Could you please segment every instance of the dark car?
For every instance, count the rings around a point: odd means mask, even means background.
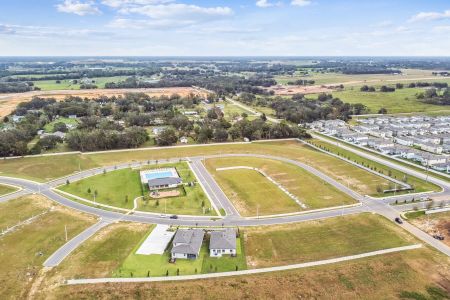
[[[442,240],[440,241],[444,240],[444,236],[440,235],[433,235],[433,239],[434,238],[438,240]]]
[[[397,217],[396,219],[395,217],[395,222],[397,222],[399,224],[403,224],[403,222],[401,218]]]
[[[170,219],[178,219],[178,216],[176,215],[172,215],[171,214]]]

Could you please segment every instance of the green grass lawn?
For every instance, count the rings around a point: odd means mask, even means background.
[[[399,89],[394,92],[385,93],[381,92],[361,92],[357,86],[352,90],[347,88],[343,91],[335,92],[331,93],[336,97],[347,103],[361,103],[365,105],[369,108],[371,113],[377,113],[379,109],[383,107],[387,109],[388,113],[427,112],[443,110],[450,110],[449,106],[440,105],[436,105],[423,103],[416,99],[415,93],[425,92],[424,90],[419,88],[409,88]]]
[[[95,201],[101,203],[117,207],[131,209],[133,208],[133,200],[137,197],[142,196],[142,192],[139,173],[139,170],[135,170],[129,168],[121,170],[112,171],[105,174],[97,175],[59,187],[60,190],[89,200],[94,201],[94,195],[96,190],[98,195],[95,195]],[[128,195],[128,201],[125,200]]]
[[[22,221],[26,220],[47,210],[51,207],[52,203],[44,198],[37,196],[31,195],[27,196],[1,203],[0,204],[0,212],[0,229],[5,229],[15,225]]]
[[[195,260],[177,259],[175,263],[169,263],[170,255],[170,248],[162,255],[139,255],[135,253],[139,248],[141,243],[144,242],[148,235],[146,235],[138,245],[133,250],[118,269],[114,272],[114,276],[119,277],[147,277],[150,271],[150,276],[166,276],[168,270],[169,276],[176,276],[179,269],[179,275],[188,275],[206,273],[216,272],[235,271],[237,266],[238,270],[242,270],[246,269],[245,255],[244,248],[239,239],[237,240],[238,254],[236,257],[231,257],[213,258],[209,257],[208,242],[204,240],[199,257]]]
[[[56,80],[34,81],[34,85],[44,91],[57,90],[80,90],[80,83],[79,85],[80,80],[78,80],[78,84],[73,84],[73,79],[68,79],[66,80],[60,80],[60,83],[56,83]],[[113,77],[101,77],[91,78],[96,82],[92,84],[96,84],[98,88],[105,88],[105,83],[112,82],[117,82],[125,80],[128,76],[115,76]]]
[[[67,118],[63,117],[61,117],[45,125],[44,129],[46,133],[47,132],[50,133],[54,131],[54,125],[57,123],[63,123],[67,125],[74,125],[74,126],[78,125],[78,120],[76,119]]]
[[[378,215],[367,213],[353,215],[287,225],[280,225],[268,227],[245,228],[245,244],[248,264],[249,268],[277,266],[319,260],[356,254],[413,244],[417,241],[414,238],[390,221]]]
[[[64,208],[59,207],[54,210],[36,219],[33,223],[22,226],[17,230],[4,236],[0,240],[0,263],[2,267],[0,274],[0,293],[3,299],[22,299],[26,297],[34,280],[36,280],[45,260],[59,248],[66,243],[65,236],[65,226],[66,226],[69,240],[75,236],[95,222],[94,218],[74,211],[70,211]],[[0,218],[3,219],[7,215],[13,215],[21,212],[14,210],[10,210],[0,209]],[[42,207],[46,207],[45,203]],[[15,218],[19,218],[18,214]]]
[[[118,170],[94,176],[62,186],[59,189],[63,191],[89,200],[94,201],[94,194],[97,190],[96,202],[120,208],[132,209],[134,205],[133,199],[144,195],[148,196],[149,192],[145,185],[141,185],[139,171],[128,168],[126,169]],[[216,215],[216,213],[212,208],[210,203],[199,184],[191,186],[178,187],[181,196],[162,198],[158,200],[148,197],[145,200],[140,199],[138,202],[138,210],[152,212],[174,214],[203,215],[202,202],[204,205],[206,215]],[[150,167],[144,167],[144,169],[159,168],[167,168],[172,167],[176,168],[184,183],[197,181],[186,162],[179,162],[181,163],[155,165]]]
[[[361,164],[362,162],[366,166],[368,166],[379,172],[381,172],[386,175],[391,174],[391,178],[392,177],[399,180],[403,180],[406,176],[408,185],[409,184],[413,187],[415,192],[435,191],[439,191],[440,189],[438,186],[415,177],[407,175],[404,173],[395,169],[393,169],[379,163],[369,160],[354,153],[324,141],[313,139],[310,142],[317,146],[321,146],[325,148],[329,151],[333,153],[338,154],[338,153],[346,158]],[[370,195],[377,196],[388,195],[390,194],[377,193],[373,193]],[[385,186],[381,188],[385,189]]]
[[[14,192],[18,190],[17,188],[11,186],[1,185],[0,186],[0,196],[8,194]]]
[[[294,200],[290,198],[272,183],[255,171],[247,170],[242,170],[216,171],[216,168],[239,166],[245,166],[254,167],[263,171],[290,192],[298,197],[310,209],[314,209],[354,203],[354,199],[339,191],[332,186],[306,171],[294,165],[280,161],[250,157],[229,157],[225,158],[206,159],[206,164],[207,168],[214,176],[230,199],[237,202],[237,207],[243,206],[243,212],[247,212],[250,215],[255,215],[256,211],[256,207],[259,203],[261,214],[268,214],[299,211],[303,210]],[[261,189],[261,182],[271,190]]]

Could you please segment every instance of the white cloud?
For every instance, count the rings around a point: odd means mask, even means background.
[[[174,0],[102,0],[102,2],[101,3],[107,6],[111,7],[116,8],[133,5],[152,5],[163,4],[167,3],[174,2]]]
[[[100,10],[97,8],[93,2],[84,2],[73,0],[64,0],[64,2],[56,5],[56,7],[59,12],[70,13],[75,14],[81,16],[92,14],[100,14]]]
[[[295,6],[299,6],[302,7],[310,5],[313,2],[309,0],[292,0],[291,3],[291,5]]]
[[[275,5],[275,3],[272,3],[267,0],[259,0],[256,2],[256,6],[263,8],[271,7]]]
[[[145,15],[151,18],[156,19],[172,19],[189,16],[193,17],[208,16],[228,16],[233,14],[232,8],[226,7],[203,7],[195,5],[191,5],[178,3],[171,3],[164,5],[163,4],[157,5],[147,5],[135,7],[125,7],[120,10],[121,13],[127,14],[132,13]]]
[[[434,32],[441,33],[450,33],[450,25],[448,26],[435,26],[433,29]]]
[[[447,10],[443,12],[421,12],[413,16],[409,19],[409,23],[410,22],[429,21],[445,19],[450,19],[450,10]]]

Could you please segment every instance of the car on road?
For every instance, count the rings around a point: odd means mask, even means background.
[[[395,222],[399,224],[403,224],[403,222],[401,218],[400,217],[396,217],[398,218],[395,218]]]
[[[440,235],[436,235],[438,234],[434,235],[433,234],[433,238],[437,239],[438,240],[442,240],[440,241],[444,240],[444,236]]]
[[[170,219],[178,219],[178,216],[176,215],[172,215],[171,214]]]

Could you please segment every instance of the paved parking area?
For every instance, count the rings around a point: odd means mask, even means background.
[[[174,231],[168,231],[169,226],[165,225],[158,224],[153,230],[147,238],[141,245],[135,254],[147,255],[156,254],[163,254],[168,245],[172,238],[175,233]]]

